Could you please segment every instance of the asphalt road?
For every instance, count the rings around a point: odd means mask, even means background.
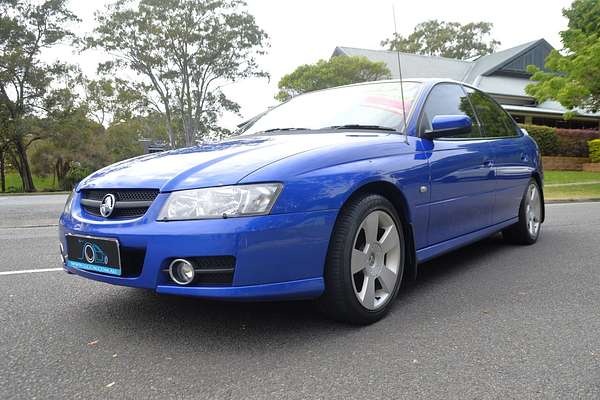
[[[418,280],[404,289],[389,317],[374,325],[360,328],[337,324],[317,315],[308,303],[221,303],[162,296],[149,292],[97,283],[57,271],[0,276],[0,399],[94,399],[204,398],[227,399],[305,399],[309,398],[450,399],[596,399],[600,398],[600,202],[549,206],[541,240],[533,247],[511,246],[494,237],[421,266]],[[0,198],[0,272],[60,267],[54,220],[66,197],[62,196]]]

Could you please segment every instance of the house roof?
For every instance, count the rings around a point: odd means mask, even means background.
[[[540,39],[480,57],[474,60],[462,60],[433,56],[428,56],[405,53],[401,53],[401,64],[404,77],[409,78],[419,78],[428,77],[452,79],[479,86],[484,90],[499,94],[514,96],[527,97],[524,88],[529,82],[526,68],[530,63],[542,67],[546,56],[553,48],[546,40]],[[397,52],[384,50],[372,50],[349,47],[336,47],[332,56],[344,55],[349,56],[363,56],[373,61],[383,61],[391,71],[392,77],[399,78]],[[496,75],[512,76],[513,79],[494,79],[487,79]]]
[[[553,48],[545,39],[539,39],[471,60],[461,60],[435,56],[428,56],[400,52],[402,71],[404,79],[417,78],[439,78],[460,81],[473,85],[494,96],[502,103],[504,99],[508,104],[503,104],[506,109],[514,111],[531,112],[552,115],[564,114],[567,110],[558,103],[554,102],[545,102],[536,106],[534,99],[525,92],[526,86],[531,83],[529,79],[530,75],[527,71],[527,66],[532,64],[544,69],[544,63],[547,56]],[[388,67],[393,78],[399,79],[398,60],[397,52],[385,50],[373,50],[350,47],[336,47],[332,56],[364,56],[371,60],[384,62]],[[587,113],[583,110],[575,110],[580,116],[599,118],[600,114]]]
[[[471,62],[448,58],[431,56],[426,56],[408,53],[401,53],[401,64],[404,77],[417,78],[447,78],[459,81],[463,81],[470,67]],[[394,79],[399,79],[399,72],[397,58],[397,52],[393,51],[379,50],[372,50],[349,47],[336,47],[332,56],[362,56],[366,57],[372,61],[382,61],[387,65]]]
[[[548,43],[543,39],[533,41],[517,46],[480,57],[473,62],[471,70],[466,79],[472,84],[481,75],[485,76],[489,75],[498,70],[503,66],[508,64],[513,61],[521,55],[525,53],[530,49],[541,43]]]
[[[461,81],[475,86],[497,98],[506,110],[549,115],[561,115],[568,111],[557,102],[549,101],[536,105],[534,99],[526,94],[525,89],[527,85],[532,83],[529,79],[530,75],[527,71],[527,66],[533,64],[543,69],[546,57],[553,48],[545,39],[540,39],[529,42],[471,60],[462,60],[433,56],[427,56],[408,53],[400,53],[402,70],[404,79],[440,78]],[[398,60],[397,52],[385,50],[373,50],[349,47],[336,47],[332,56],[364,56],[371,60],[384,62],[388,67],[393,78],[399,79]],[[583,117],[596,118],[600,117],[600,113],[591,113],[579,109],[575,112]]]

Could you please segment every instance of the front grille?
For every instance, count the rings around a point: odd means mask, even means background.
[[[115,196],[115,207],[112,213],[108,218],[113,219],[128,219],[137,218],[143,216],[146,212],[159,193],[159,190],[149,189],[120,189],[116,190],[104,189],[92,189],[88,190],[83,190],[81,202],[82,208],[88,213],[95,216],[101,216],[100,209],[101,202],[107,194],[111,194]]]

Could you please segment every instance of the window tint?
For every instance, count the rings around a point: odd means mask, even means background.
[[[516,136],[518,135],[512,118],[495,102],[485,94],[480,91],[465,87],[465,89],[481,123],[484,137],[499,137]]]
[[[455,84],[438,84],[433,88],[428,97],[422,113],[420,124],[420,133],[426,132],[432,130],[432,121],[435,116],[444,115],[466,115],[470,117],[474,127],[470,133],[458,136],[452,136],[452,138],[480,138],[481,134],[477,119],[470,104],[467,96],[460,86]]]

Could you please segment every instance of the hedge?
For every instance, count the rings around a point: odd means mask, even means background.
[[[592,163],[600,163],[600,139],[595,139],[588,142],[590,159]]]
[[[528,132],[530,136],[534,138],[538,145],[543,156],[557,155],[559,147],[559,140],[556,134],[556,128],[544,126],[534,125],[522,125]]]
[[[582,157],[586,158],[590,155],[588,146],[588,142],[595,139],[600,139],[600,131],[585,130],[567,129],[533,125],[522,125],[537,142],[543,156],[561,156]]]

